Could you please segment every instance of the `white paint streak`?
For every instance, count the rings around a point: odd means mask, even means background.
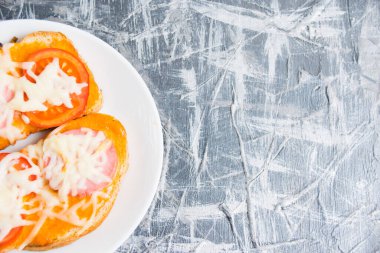
[[[92,26],[95,19],[95,0],[80,0],[80,15],[85,21],[87,26]]]

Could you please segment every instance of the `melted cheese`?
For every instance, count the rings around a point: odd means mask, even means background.
[[[40,175],[40,169],[31,162],[29,158],[22,154],[17,152],[8,155],[0,161],[0,236],[0,242],[14,227],[30,225],[30,222],[22,219],[22,215],[28,214],[36,210],[25,211],[25,207],[26,204],[23,200],[24,197],[33,192],[40,193],[42,188],[43,182]],[[15,167],[19,158],[26,158],[32,166],[31,168],[19,171]],[[36,175],[37,179],[31,182],[28,178],[32,175]]]
[[[12,84],[14,79],[17,74],[15,70],[18,65],[10,60],[10,54],[4,54],[0,52],[0,137],[6,138],[12,144],[18,139],[22,139],[24,136],[20,129],[19,129],[13,125],[14,110],[7,105],[9,99],[11,95],[12,89]],[[8,51],[9,45],[5,45],[3,48],[4,51]]]
[[[112,144],[101,131],[96,132],[87,128],[81,128],[82,134],[60,133],[51,136],[46,139],[43,146],[44,161],[49,162],[44,169],[45,176],[49,181],[50,187],[55,190],[58,190],[58,194],[62,200],[66,200],[68,195],[77,196],[78,192],[86,190],[88,181],[97,184],[112,182],[111,178],[104,174],[103,169],[106,162],[107,162],[106,151]]]
[[[73,206],[69,206],[68,202],[61,198],[57,193],[58,192],[52,190],[46,181],[42,187],[36,200],[41,204],[37,210],[40,212],[40,218],[33,226],[32,230],[28,236],[17,249],[21,250],[33,240],[40,230],[44,223],[48,218],[53,219],[57,219],[77,226],[82,227],[81,231],[85,231],[91,224],[96,215],[99,210],[99,202],[109,199],[110,195],[110,188],[106,188],[106,192],[100,191],[94,192],[89,199],[84,199]],[[43,162],[44,150],[46,150],[46,146],[44,146],[44,141],[41,141],[36,144],[28,146],[24,151],[32,161],[37,161],[38,166],[43,167]],[[91,130],[82,129],[82,131],[94,137],[94,133],[96,133],[97,139],[97,143],[101,146],[108,142],[104,138],[104,133],[95,132]],[[92,208],[92,214],[86,218],[80,217],[77,211],[86,209],[88,208]],[[97,153],[100,150],[98,146]],[[103,139],[103,143],[99,141]]]
[[[30,122],[29,116],[28,118],[27,116],[23,114],[21,117],[23,121],[27,124],[31,123]]]
[[[29,145],[25,148],[24,147],[24,151],[31,160],[34,161],[35,164],[41,168],[43,167],[43,162],[42,160],[43,154],[42,152],[43,140],[41,140],[36,143],[37,144]]]
[[[77,83],[75,77],[69,76],[62,70],[59,64],[59,60],[56,58],[50,63],[45,68],[37,77],[32,70],[34,66],[33,62],[18,63],[11,60],[10,51],[12,44],[5,44],[0,52],[0,137],[6,138],[12,143],[16,140],[24,137],[24,134],[12,124],[15,111],[25,112],[36,111],[47,111],[46,103],[55,106],[59,106],[63,105],[68,108],[72,108],[71,95],[75,94],[79,95],[84,87],[88,87],[88,83]],[[35,83],[30,82],[25,76],[18,76],[17,68],[26,71],[30,77],[34,79]],[[29,119],[24,117],[23,119],[25,123],[29,123]],[[24,99],[26,95],[28,99]]]
[[[11,74],[15,76],[18,76],[18,72],[17,74],[16,69],[17,68],[19,64],[15,62],[12,61],[11,57],[9,52],[11,47],[14,45],[10,43],[8,44],[4,44],[1,50],[1,47],[0,50],[0,69],[2,72]]]
[[[86,198],[74,205],[70,206],[67,200],[67,194],[65,198],[58,188],[58,193],[51,188],[46,180],[41,178],[41,169],[44,165],[43,157],[48,153],[50,157],[54,157],[54,154],[73,162],[64,164],[64,166],[75,166],[72,168],[82,172],[83,178],[79,177],[80,180],[92,180],[96,182],[109,182],[111,179],[101,173],[102,167],[107,160],[106,151],[112,144],[101,131],[97,132],[86,128],[82,128],[79,134],[59,133],[56,128],[53,135],[45,140],[29,146],[23,152],[26,154],[14,153],[6,156],[0,163],[0,240],[6,236],[13,227],[22,226],[33,225],[32,230],[24,241],[19,245],[18,249],[21,250],[32,241],[38,233],[45,222],[48,218],[61,220],[77,226],[81,227],[80,233],[87,230],[91,226],[99,210],[99,205],[110,197],[110,187],[100,190],[94,192],[90,198]],[[14,166],[20,157],[26,158],[31,165],[32,163],[32,168],[26,170],[20,171],[15,170]],[[38,212],[40,216],[38,220],[33,223],[22,219],[21,215],[26,214],[30,214]],[[78,211],[87,209],[92,207],[92,214],[88,217],[84,218],[79,216]],[[21,199],[32,192],[38,193],[36,197],[26,202]],[[63,186],[69,182],[71,187],[74,180],[68,176],[62,177],[68,181],[62,182]],[[29,175],[37,175],[39,180],[33,181],[29,181]],[[79,161],[82,157],[88,166]],[[26,206],[34,208],[25,211]],[[33,162],[38,163],[37,167]]]
[[[13,125],[14,113],[14,111],[10,109],[6,106],[5,105],[0,103],[0,137],[6,138],[12,145],[16,140],[17,140],[21,139],[25,137],[25,135],[20,129]]]
[[[38,76],[33,73],[32,68],[33,70],[34,63],[22,64],[22,68],[26,70],[29,76],[30,76],[37,82],[35,83],[30,82],[25,76],[14,79],[14,90],[15,94],[13,99],[9,103],[9,105],[12,109],[23,112],[34,111],[45,111],[48,109],[45,104],[46,102],[51,105],[58,106],[63,105],[68,108],[73,108],[70,96],[72,94],[80,95],[82,88],[87,87],[88,83],[77,83],[76,78],[68,75],[60,68],[59,59],[55,58],[52,62],[48,64],[42,72]],[[24,97],[26,94],[29,99],[25,101]]]

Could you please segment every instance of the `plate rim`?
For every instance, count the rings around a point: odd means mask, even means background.
[[[162,174],[163,169],[164,151],[164,142],[162,125],[157,105],[154,98],[145,81],[129,60],[125,58],[122,54],[102,39],[96,36],[91,33],[71,25],[55,21],[39,19],[12,19],[10,20],[0,20],[0,23],[20,23],[18,24],[33,22],[37,26],[41,24],[45,25],[60,26],[65,29],[77,32],[84,36],[88,37],[92,40],[94,40],[102,46],[108,49],[108,51],[120,60],[127,66],[128,66],[134,76],[138,79],[140,88],[142,89],[153,109],[152,119],[157,127],[157,133],[158,141],[161,145],[157,149],[159,160],[157,164],[157,175],[151,185],[151,189],[147,198],[149,201],[144,202],[144,210],[140,212],[138,217],[130,228],[117,240],[116,239],[112,250],[114,251],[122,245],[133,233],[143,220],[152,204],[157,191]],[[51,31],[55,31],[53,27]],[[71,34],[67,34],[69,38]],[[49,30],[44,29],[45,31]]]

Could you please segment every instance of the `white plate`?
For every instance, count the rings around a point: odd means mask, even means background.
[[[113,208],[106,220],[98,229],[74,243],[65,247],[49,251],[53,253],[68,253],[87,252],[98,253],[112,252],[118,248],[131,234],[143,218],[149,207],[156,191],[162,167],[163,151],[163,142],[161,125],[157,109],[153,99],[144,81],[128,61],[109,45],[89,33],[70,26],[54,22],[34,20],[11,20],[0,22],[0,42],[7,42],[14,36],[21,38],[29,33],[37,31],[58,31],[64,33],[74,44],[83,58],[88,64],[93,73],[98,84],[103,91],[104,103],[101,112],[112,115],[121,121],[127,130],[129,154],[129,169],[122,183],[119,195]],[[41,138],[41,134],[36,134],[21,142],[8,150],[18,150],[22,147]]]

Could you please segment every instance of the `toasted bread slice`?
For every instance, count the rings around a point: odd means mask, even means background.
[[[13,61],[18,62],[25,62],[31,54],[45,48],[53,48],[65,50],[83,61],[89,75],[89,94],[85,110],[82,116],[90,113],[99,111],[102,105],[102,94],[95,81],[92,73],[84,61],[80,57],[72,42],[63,34],[58,32],[41,32],[43,31],[30,34],[25,37],[18,43],[14,43],[10,50],[10,54]],[[21,113],[15,112],[13,123],[14,126],[21,130],[25,138],[32,133],[43,130],[26,123],[21,117]],[[0,149],[3,149],[12,143],[7,139],[0,137]]]
[[[66,245],[89,233],[98,227],[107,216],[111,209],[118,193],[121,180],[127,169],[127,146],[126,133],[121,123],[111,116],[102,114],[95,113],[69,122],[56,129],[47,137],[72,130],[87,128],[97,131],[102,131],[105,135],[107,139],[111,140],[115,148],[117,156],[117,165],[116,172],[112,179],[112,181],[109,185],[89,196],[69,196],[69,209],[82,201],[89,203],[95,199],[96,204],[90,206],[86,208],[80,209],[77,212],[80,218],[89,220],[82,226],[75,225],[57,218],[47,218],[33,239],[25,249],[34,251],[47,250]],[[52,191],[52,194],[58,195],[57,191]],[[23,152],[28,153],[27,147]]]

